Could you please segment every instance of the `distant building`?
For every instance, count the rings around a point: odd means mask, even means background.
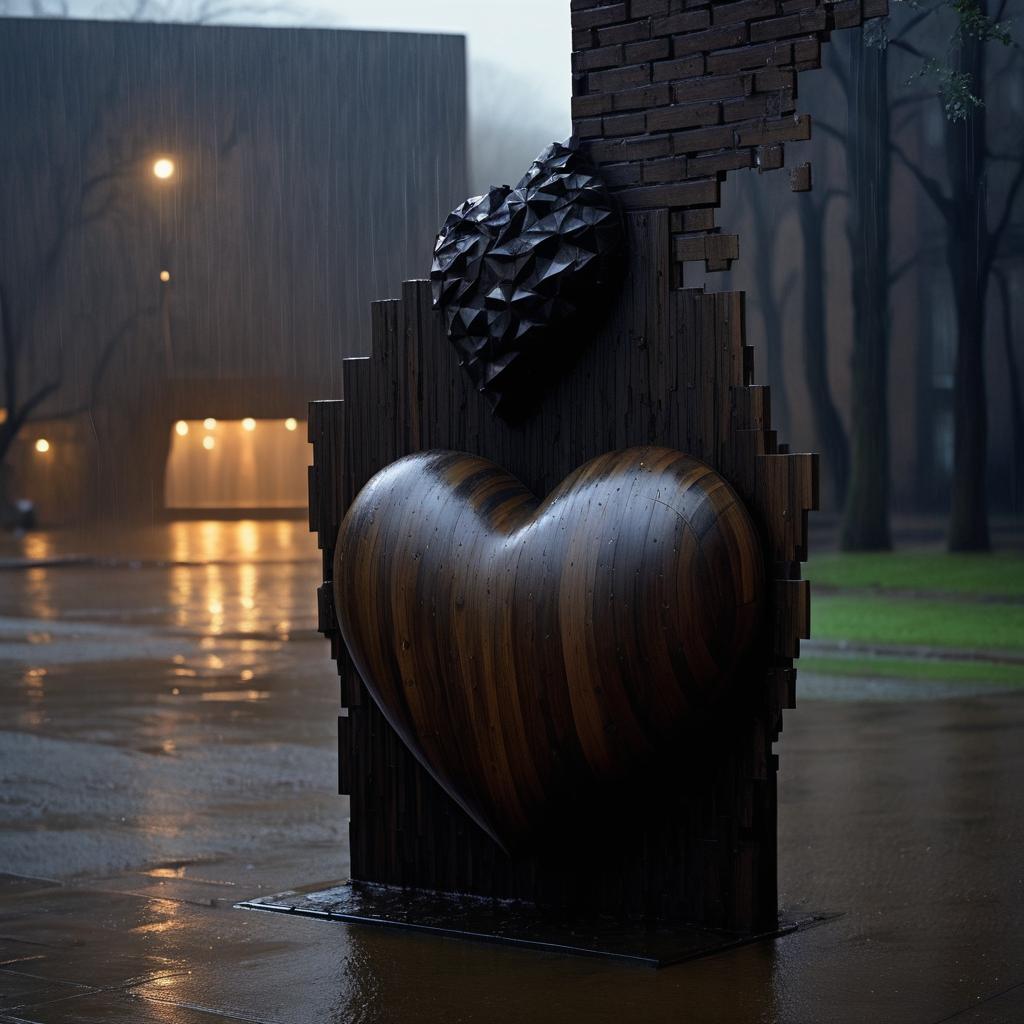
[[[464,41],[462,37],[350,31],[10,19],[0,22],[0,276],[6,367],[0,386],[0,417],[12,417],[39,388],[51,388],[9,454],[10,494],[35,499],[45,522],[70,522],[94,516],[159,517],[167,506],[290,506],[303,502],[305,406],[309,399],[341,396],[341,359],[368,353],[370,301],[397,295],[402,279],[427,275],[433,238],[445,214],[466,195],[466,94]]]

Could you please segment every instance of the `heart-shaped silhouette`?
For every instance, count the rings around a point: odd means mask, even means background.
[[[624,780],[669,754],[698,715],[728,693],[740,660],[757,628],[763,595],[763,563],[755,530],[742,503],[725,480],[705,464],[669,448],[639,448],[599,456],[568,476],[543,502],[499,466],[465,453],[427,452],[400,459],[373,477],[352,503],[339,530],[335,558],[335,595],[340,627],[354,663],[383,714],[426,768],[477,823],[510,852],[526,848],[533,836],[600,785]]]
[[[448,334],[480,390],[496,401],[507,384],[510,369],[525,356],[542,352],[551,327],[566,323],[583,307],[594,304],[617,275],[623,236],[621,217],[595,169],[576,149],[554,143],[533,164],[515,188],[493,186],[486,195],[469,199],[449,215],[436,241],[431,275],[434,307],[443,311]]]

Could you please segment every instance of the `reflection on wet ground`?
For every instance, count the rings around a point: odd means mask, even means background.
[[[780,866],[783,905],[844,915],[809,931],[657,973],[595,961],[233,910],[238,899],[346,876],[345,801],[335,795],[336,685],[326,646],[313,632],[319,555],[301,522],[176,523],[120,537],[36,535],[0,548],[0,694],[5,714],[0,739],[0,985],[0,1020],[43,1022],[399,1022],[410,1021],[933,1022],[1024,1021],[1024,896],[1019,853],[1024,836],[1024,700],[1011,694],[952,699],[867,701],[853,688],[841,700],[807,701],[787,717],[782,753]]]

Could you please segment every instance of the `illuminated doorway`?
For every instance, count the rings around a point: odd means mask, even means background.
[[[165,505],[171,510],[206,509],[300,509],[306,506],[309,452],[305,437],[305,423],[292,418],[285,420],[246,419],[225,421],[210,418],[203,420],[181,420],[173,425],[165,483]]]

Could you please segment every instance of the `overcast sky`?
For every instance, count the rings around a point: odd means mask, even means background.
[[[546,111],[530,111],[531,116],[556,121],[555,127],[566,136],[569,132],[570,60],[571,41],[570,6],[566,0],[471,0],[377,0],[376,4],[362,0],[318,0],[323,10],[337,13],[338,21],[352,28],[376,28],[463,33],[468,41],[471,72],[477,80],[471,83],[472,102],[485,102],[490,90],[478,79],[487,73],[487,64],[503,67],[530,82],[529,101],[545,104]]]
[[[479,192],[491,184],[514,183],[541,149],[553,141],[562,141],[570,135],[571,49],[570,4],[564,0],[396,0],[290,0],[281,12],[295,11],[305,23],[319,22],[354,28],[458,33],[467,37],[469,65],[469,99],[471,130],[471,186]],[[287,13],[280,13],[273,20],[287,20]]]
[[[471,183],[478,191],[493,183],[515,182],[544,146],[570,136],[570,59],[571,41],[569,0],[403,0],[252,0],[252,7],[244,0],[149,0],[143,4],[142,20],[194,21],[202,5],[224,15],[213,20],[236,24],[443,32],[465,35],[468,43]],[[59,16],[65,10],[71,17],[123,19],[131,15],[139,0],[41,0],[46,15]],[[0,0],[0,12],[12,15],[32,14],[32,0]]]

